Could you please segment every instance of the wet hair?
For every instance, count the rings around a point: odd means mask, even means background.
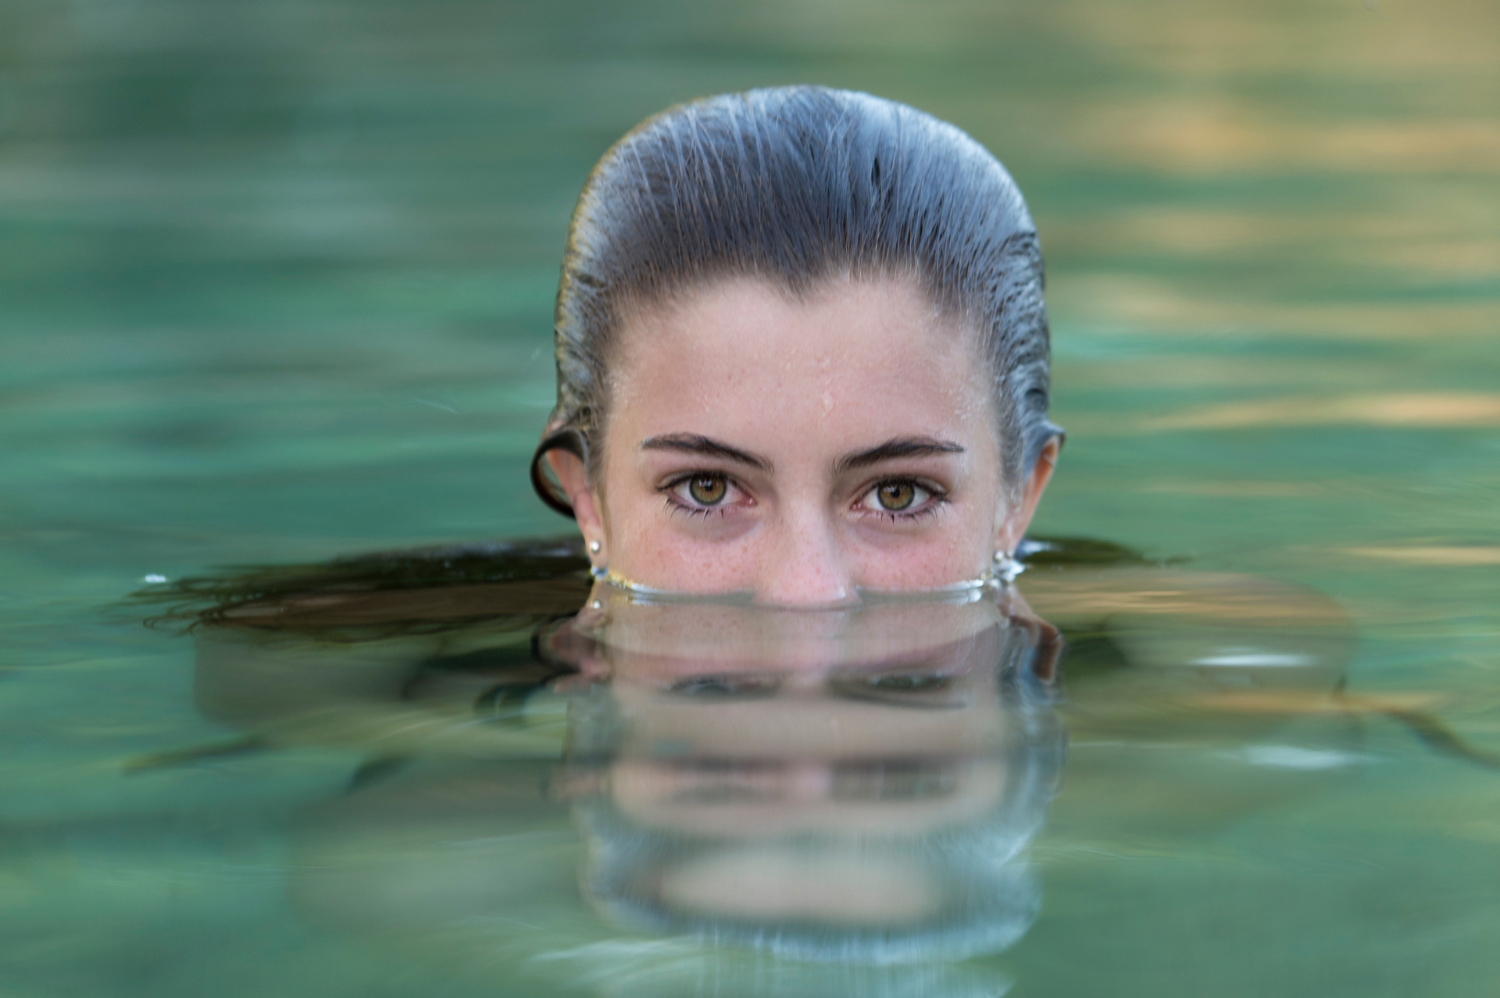
[[[532,464],[532,482],[547,505],[571,516],[568,500],[544,473],[542,458],[552,449],[570,450],[597,476],[608,406],[608,376],[624,315],[718,280],[746,277],[770,282],[794,297],[806,296],[831,277],[913,279],[939,309],[973,329],[992,373],[1005,483],[1017,487],[1046,443],[1061,432],[1049,420],[1049,333],[1043,297],[1043,265],[1035,228],[1014,180],[992,155],[959,129],[903,104],[855,92],[800,85],[716,96],[669,109],[637,126],[606,153],[588,178],[572,218],[556,303],[557,404]]]
[[[121,608],[158,608],[144,623],[153,628],[184,632],[223,627],[294,634],[327,641],[348,642],[451,632],[481,624],[525,630],[572,616],[586,599],[592,582],[580,539],[576,537],[524,539],[357,554],[317,564],[249,566],[149,586],[130,595]]]
[[[247,566],[150,585],[131,594],[115,608],[132,616],[141,607],[158,609],[144,621],[150,627],[187,632],[206,627],[235,627],[291,633],[328,640],[347,641],[439,633],[509,619],[518,627],[539,626],[573,615],[587,598],[592,582],[581,538],[573,537],[523,539],[365,553],[313,564]],[[1084,538],[1027,538],[1015,554],[1027,566],[1040,568],[1095,567],[1147,564],[1146,556],[1120,545]]]

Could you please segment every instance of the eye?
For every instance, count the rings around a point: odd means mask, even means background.
[[[912,479],[889,479],[878,483],[862,496],[856,507],[862,511],[899,517],[918,515],[929,511],[944,498],[936,489],[923,486]]]
[[[910,507],[916,499],[918,490],[912,483],[896,481],[881,484],[874,491],[877,500],[882,508],[892,511],[901,511]]]
[[[681,476],[660,487],[660,492],[667,498],[669,506],[675,511],[699,515],[706,515],[711,512],[725,514],[746,505],[753,505],[748,495],[725,473],[713,471],[695,471]]]
[[[697,504],[705,506],[713,506],[719,504],[727,494],[728,484],[725,478],[719,475],[695,475],[686,482],[688,497]]]
[[[694,472],[670,482],[662,489],[672,506],[688,512],[705,513],[714,509],[727,509],[738,490],[725,474],[714,472]]]

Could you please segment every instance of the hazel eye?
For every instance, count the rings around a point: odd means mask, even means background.
[[[726,479],[720,475],[695,475],[686,482],[688,495],[694,502],[703,506],[716,506],[727,496],[728,486]]]
[[[875,489],[876,497],[882,508],[891,511],[900,511],[908,508],[915,502],[917,491],[916,487],[910,482],[888,482],[882,484]]]
[[[891,479],[877,484],[862,497],[858,505],[868,512],[892,514],[912,514],[920,507],[928,506],[935,497],[933,491],[907,479]]]
[[[662,488],[672,508],[690,513],[705,514],[711,511],[724,513],[745,503],[747,498],[738,486],[724,472],[700,471],[685,475],[675,480]]]

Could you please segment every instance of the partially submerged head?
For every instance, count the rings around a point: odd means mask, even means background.
[[[858,93],[799,87],[720,96],[670,110],[642,124],[613,147],[593,171],[575,212],[557,302],[558,403],[533,472],[545,499],[575,514],[596,562],[648,587],[699,592],[748,591],[773,604],[837,603],[865,589],[927,589],[972,578],[1019,541],[1051,470],[1060,434],[1048,421],[1048,336],[1037,235],[1017,188],[997,160],[961,131],[909,107]],[[555,486],[542,473],[543,458],[558,478]]]

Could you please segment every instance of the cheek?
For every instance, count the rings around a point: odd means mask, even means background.
[[[971,477],[963,495],[940,510],[932,529],[906,537],[871,538],[860,547],[865,552],[862,567],[866,587],[874,589],[905,589],[932,588],[974,579],[991,567],[1001,525],[1008,507],[998,481],[998,469],[981,468]],[[975,480],[995,484],[974,485]]]
[[[903,590],[941,587],[976,578],[991,564],[994,543],[992,523],[993,514],[986,511],[961,511],[953,510],[941,527],[921,536],[903,539],[897,543],[869,543],[858,546],[858,572],[861,587],[878,590]]]
[[[731,592],[755,587],[760,580],[766,538],[749,535],[739,540],[710,542],[677,529],[663,518],[646,516],[630,524],[621,557],[611,559],[611,569],[630,581],[653,588],[698,593]]]
[[[749,523],[738,537],[717,532],[710,541],[703,525],[670,511],[665,497],[633,477],[606,481],[601,507],[608,546],[608,567],[628,580],[654,588],[700,592],[729,591],[753,583],[758,543],[765,540],[763,530],[759,536]]]
[[[787,546],[772,527],[753,528],[736,537],[707,540],[662,511],[659,498],[654,496],[625,510],[617,504],[609,516],[610,568],[632,582],[655,588],[692,592],[726,592],[753,588],[768,583],[768,575],[797,569],[783,557]],[[881,591],[932,589],[976,578],[990,565],[994,546],[994,510],[950,510],[932,530],[902,535],[829,523],[828,528],[839,570],[860,588]]]

